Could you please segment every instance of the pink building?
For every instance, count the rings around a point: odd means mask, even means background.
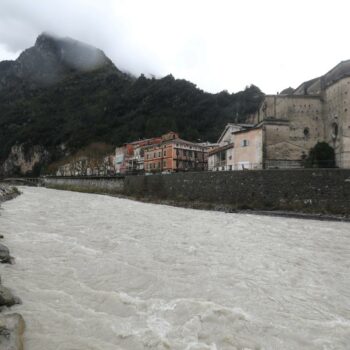
[[[157,137],[155,138],[140,140],[128,143],[121,147],[117,147],[115,151],[115,168],[117,174],[134,173],[139,173],[144,171],[144,151],[145,147],[161,142],[161,137]]]
[[[145,147],[145,171],[149,173],[162,172],[168,172],[166,173],[184,171],[199,171],[206,170],[207,166],[207,152],[210,145],[201,143],[200,144],[180,139],[178,134],[174,132],[170,132],[162,136],[162,140],[157,144]]]
[[[208,155],[208,170],[217,171],[230,170],[259,169],[263,168],[263,125],[235,124],[228,124],[218,141],[219,145],[220,146],[210,151]]]

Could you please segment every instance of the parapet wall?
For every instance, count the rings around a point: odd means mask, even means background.
[[[350,170],[338,169],[299,169],[295,170],[268,170],[216,172],[182,173],[163,175],[139,176],[129,176],[124,179],[111,179],[105,178],[92,180],[88,179],[45,179],[46,185],[50,187],[79,190],[91,192],[101,192],[125,195],[134,198],[201,208],[234,210],[238,209],[269,210],[280,210],[324,214],[334,214],[350,216]]]

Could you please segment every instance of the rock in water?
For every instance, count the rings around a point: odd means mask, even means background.
[[[17,297],[13,295],[11,291],[7,288],[1,285],[0,286],[0,307],[5,306],[9,307],[10,306],[21,303],[21,300]]]
[[[11,258],[9,250],[5,245],[1,244],[0,245],[0,263],[11,263]]]
[[[11,314],[7,315],[0,315],[0,350],[23,350],[23,341],[22,337],[25,327],[25,322],[20,314]]]

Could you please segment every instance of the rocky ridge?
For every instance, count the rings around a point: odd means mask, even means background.
[[[12,314],[2,314],[1,311],[21,302],[19,298],[13,294],[11,290],[3,286],[2,282],[0,277],[0,350],[23,350],[23,343],[22,336],[24,331],[25,325],[23,318],[20,314],[16,313]],[[19,194],[18,188],[0,184],[0,203],[15,197]],[[9,248],[0,243],[0,264],[14,264],[14,259],[10,254]],[[0,231],[0,239],[4,238],[3,234]]]

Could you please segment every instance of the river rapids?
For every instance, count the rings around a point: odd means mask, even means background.
[[[26,321],[25,350],[140,350],[144,349],[213,350],[226,349],[248,350],[350,349],[350,223],[305,220],[193,210],[145,203],[99,195],[22,187],[22,196],[1,205],[0,232],[5,235],[4,242],[16,259],[15,265],[1,265],[0,272],[4,281],[24,302],[4,312],[20,312]]]

